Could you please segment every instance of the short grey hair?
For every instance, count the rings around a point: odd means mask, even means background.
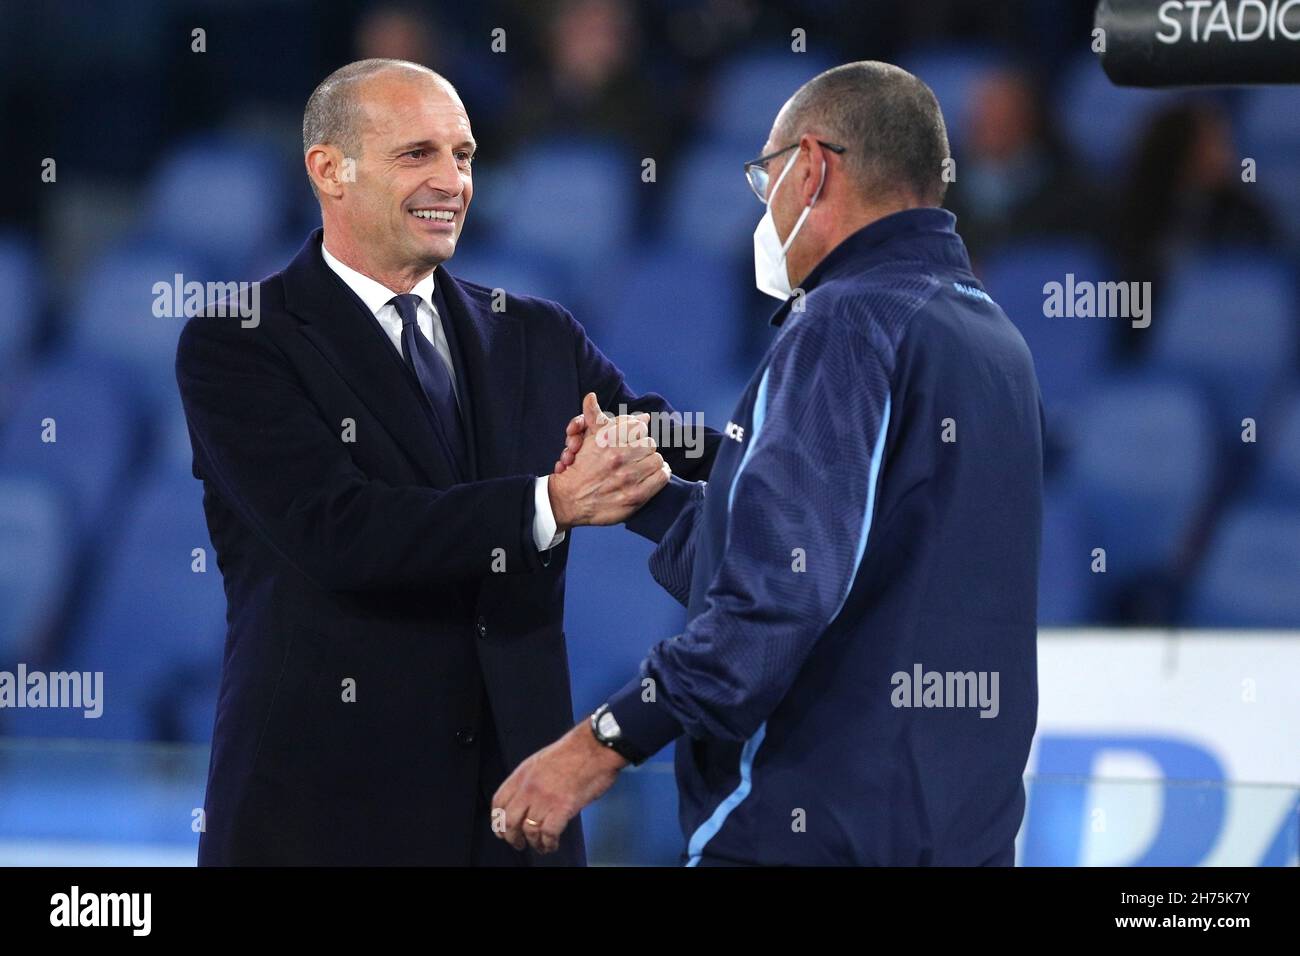
[[[877,61],[859,61],[832,68],[807,81],[791,98],[779,122],[777,130],[784,141],[808,133],[845,147],[843,160],[865,197],[906,195],[932,206],[942,203],[947,187],[943,173],[950,154],[945,124],[936,96],[923,81],[897,66]]]
[[[361,127],[364,116],[358,92],[363,81],[382,73],[394,70],[413,70],[427,75],[444,84],[454,93],[455,89],[445,78],[428,67],[409,61],[390,58],[371,58],[350,63],[333,72],[314,89],[305,106],[302,131],[304,156],[316,143],[337,146],[347,156],[360,156],[362,138]]]

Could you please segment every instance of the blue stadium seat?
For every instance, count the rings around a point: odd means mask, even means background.
[[[193,456],[188,426],[178,390],[155,409],[154,438],[150,459],[156,468],[166,468],[179,473],[191,473]]]
[[[1224,427],[1235,430],[1243,417],[1258,415],[1263,399],[1297,363],[1297,316],[1294,275],[1284,263],[1247,252],[1203,254],[1184,261],[1170,279],[1164,303],[1158,303],[1150,331],[1154,337],[1151,361],[1154,370],[1187,378],[1206,390]]]
[[[1183,94],[1173,92],[1116,87],[1106,76],[1096,55],[1085,53],[1066,66],[1057,101],[1062,131],[1071,148],[1087,165],[1098,180],[1113,177],[1129,161],[1148,119],[1156,110],[1179,101]]]
[[[31,245],[15,234],[0,234],[0,302],[4,303],[4,321],[0,323],[0,381],[6,392],[16,376],[17,371],[26,364],[35,337],[40,316],[40,287],[36,257]],[[6,395],[0,393],[0,411],[4,409]]]
[[[582,815],[589,864],[594,865],[614,864],[643,866],[679,866],[686,843],[678,818],[678,801],[672,763],[673,747],[669,746],[656,758],[633,770],[624,771],[612,789],[603,797],[583,810]]]
[[[556,140],[540,142],[520,150],[516,161],[501,184],[508,197],[509,224],[502,234],[507,249],[553,258],[578,277],[598,268],[611,249],[619,249],[630,239],[635,211],[635,189],[642,187],[639,160],[612,143],[600,141]]]
[[[942,110],[951,146],[957,152],[964,142],[969,128],[971,109],[971,95],[977,83],[1005,62],[1005,57],[989,47],[957,44],[917,48],[900,54],[898,64],[924,81],[934,92]]]
[[[1044,404],[1053,428],[1061,423],[1060,416],[1079,401],[1106,373],[1110,344],[1115,336],[1117,319],[1045,316],[1045,285],[1050,282],[1065,284],[1070,273],[1077,281],[1098,281],[1119,278],[1108,274],[1108,266],[1099,248],[1078,240],[1052,239],[1015,244],[1005,247],[984,264],[982,279],[986,289],[1022,333],[1033,357]]]
[[[612,270],[596,295],[586,300],[585,325],[597,345],[623,371],[634,391],[662,393],[677,410],[703,412],[705,423],[719,429],[733,409],[750,371],[742,357],[742,338],[750,329],[755,336],[766,334],[765,315],[742,318],[740,298],[729,262],[666,245],[647,247],[619,269]]]
[[[734,143],[742,152],[748,150],[751,154],[742,157],[741,162],[755,157],[765,142],[778,111],[789,97],[805,82],[835,64],[812,53],[795,53],[786,46],[747,54],[726,61],[713,75],[713,88],[708,98],[701,127],[716,139]]]
[[[680,633],[685,623],[685,609],[659,587],[648,572],[647,563],[653,544],[619,526],[575,529],[572,533],[566,592],[565,624],[573,684],[574,707],[578,714],[589,713],[611,693],[637,675],[637,666],[654,644]]]
[[[105,575],[98,581],[76,629],[52,669],[104,672],[105,696],[104,716],[87,721],[79,712],[15,711],[5,729],[18,736],[71,736],[126,739],[178,738],[177,727],[188,727],[205,741],[212,727],[195,726],[187,693],[193,686],[211,687],[211,677],[219,671],[225,630],[225,603],[220,574],[204,521],[201,484],[187,474],[161,468],[152,474],[135,497],[121,539],[106,547]],[[192,569],[198,547],[205,551],[206,571],[200,574]]]
[[[200,743],[210,743],[215,721],[220,679],[220,668],[206,664],[201,670],[179,675],[177,681],[172,687],[173,695],[169,701],[168,726],[167,730],[176,740]]]
[[[1267,86],[1246,90],[1239,114],[1239,132],[1244,155],[1260,158],[1265,154],[1283,151],[1291,161],[1300,161],[1300,125],[1295,121],[1300,112],[1300,90],[1290,86]]]
[[[1300,159],[1287,157],[1275,159],[1265,158],[1260,161],[1257,186],[1265,196],[1264,203],[1273,221],[1278,225],[1294,248],[1300,248]]]
[[[1050,486],[1045,492],[1039,581],[1038,622],[1043,627],[1079,625],[1089,620],[1092,609],[1092,598],[1096,576],[1090,570],[1092,545],[1085,539],[1079,505],[1059,489]]]
[[[694,145],[683,154],[681,163],[673,172],[663,228],[664,240],[681,250],[696,250],[711,256],[749,258],[754,230],[766,208],[756,200],[744,177],[743,163],[756,157],[753,146],[748,152],[733,145],[711,141]]]
[[[1076,443],[1067,463],[1067,484],[1082,506],[1086,551],[1099,547],[1106,549],[1106,575],[1096,575],[1098,590],[1106,594],[1144,574],[1171,568],[1209,494],[1214,478],[1214,444],[1202,399],[1192,387],[1170,382],[1118,381],[1099,389],[1080,409]]]
[[[124,482],[135,460],[142,436],[124,377],[116,369],[66,355],[61,361],[38,370],[24,386],[24,396],[0,434],[0,471],[9,476],[38,478],[66,497],[71,521],[80,534],[86,535],[119,511]],[[55,442],[42,441],[45,419],[53,419]]]
[[[102,357],[130,371],[136,393],[148,404],[160,402],[176,390],[174,367],[177,341],[188,311],[195,311],[185,304],[184,285],[194,281],[205,285],[214,275],[193,257],[154,243],[123,246],[107,254],[88,272],[79,288],[73,315],[72,346],[79,351]],[[181,275],[182,300],[180,314],[155,315],[155,310],[177,313],[174,290],[177,274]]]
[[[30,479],[6,477],[0,472],[0,667],[41,658],[48,650],[69,584],[69,576],[73,555],[73,534],[65,499],[47,484]]]
[[[263,279],[284,270],[301,250],[307,238],[307,231],[293,233],[290,239],[265,248],[250,258],[250,264],[246,272],[250,279]],[[319,213],[314,222],[309,226],[309,230],[320,226]]]
[[[251,254],[275,243],[285,222],[287,188],[273,152],[259,143],[226,136],[212,135],[194,139],[172,150],[162,160],[149,187],[147,234],[165,245],[213,262],[223,281],[259,278],[241,273]]]
[[[1277,404],[1275,413],[1265,417],[1261,416],[1257,422],[1256,441],[1260,456],[1259,469],[1252,482],[1250,496],[1253,501],[1300,505],[1300,391],[1292,390],[1287,398]]]
[[[1295,121],[1300,112],[1300,91],[1293,87],[1272,86],[1252,89],[1246,92],[1240,113],[1239,138],[1242,157],[1253,158],[1256,163],[1256,185],[1249,188],[1261,190],[1267,198],[1267,204],[1277,223],[1288,232],[1292,241],[1300,246],[1300,124]]]
[[[556,301],[568,308],[572,308],[572,291],[567,281],[566,270],[556,263],[520,252],[505,252],[477,242],[459,251],[444,265],[453,276],[494,289],[504,289],[508,296],[512,294],[535,296]]]
[[[1300,505],[1287,508],[1246,503],[1224,514],[1214,535],[1208,557],[1197,578],[1184,623],[1194,627],[1244,627],[1293,629],[1300,626],[1300,589],[1297,585],[1297,570],[1300,566]]]

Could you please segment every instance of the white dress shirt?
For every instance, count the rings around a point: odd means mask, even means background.
[[[325,262],[361,300],[372,313],[400,356],[402,352],[401,337],[403,325],[402,320],[391,300],[397,294],[377,281],[351,268],[339,260],[322,244],[322,255]],[[446,366],[459,403],[459,388],[449,345],[439,316],[433,303],[434,282],[432,271],[409,291],[418,297],[417,320],[420,332],[432,343],[438,355]],[[535,513],[533,525],[534,540],[539,551],[547,550],[561,543],[567,532],[558,532],[549,497],[549,475],[537,478],[535,482]]]

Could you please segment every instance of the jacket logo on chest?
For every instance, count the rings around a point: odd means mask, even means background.
[[[744,442],[744,428],[731,421],[728,421],[723,432],[727,437],[739,442]]]

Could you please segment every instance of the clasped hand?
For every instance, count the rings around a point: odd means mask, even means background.
[[[579,525],[608,525],[622,522],[666,485],[671,475],[671,469],[658,452],[656,443],[648,433],[649,415],[644,413],[611,417],[601,410],[594,393],[587,393],[583,403],[583,413],[571,420],[566,430],[566,445],[549,480],[549,494],[558,531]]]

